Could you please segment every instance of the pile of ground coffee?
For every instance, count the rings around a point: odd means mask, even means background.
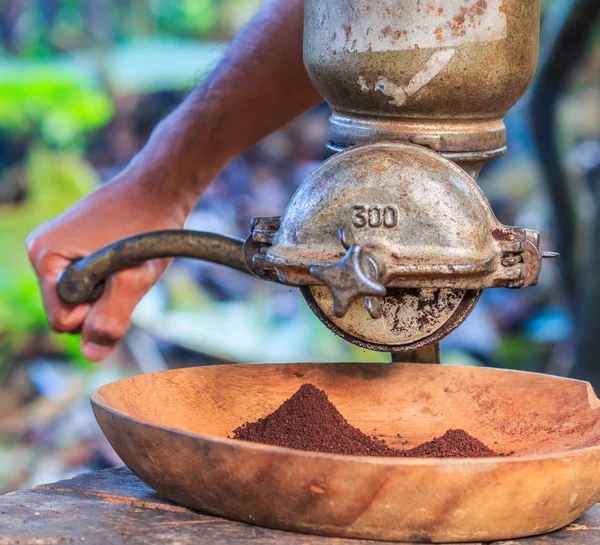
[[[243,440],[301,450],[337,454],[371,456],[400,457],[488,457],[499,455],[463,430],[450,430],[440,437],[409,450],[400,450],[392,448],[383,441],[374,437],[370,437],[347,422],[337,409],[329,400],[325,392],[310,384],[304,384],[296,393],[271,414],[252,423],[245,423],[234,431],[234,439]]]
[[[333,404],[329,401],[325,392],[310,384],[304,384],[295,394],[271,414],[253,423],[245,423],[234,431],[234,438],[249,441],[308,451],[350,455],[395,456],[396,451],[383,441],[368,436],[348,423]]]

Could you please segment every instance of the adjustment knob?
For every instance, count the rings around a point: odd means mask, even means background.
[[[353,303],[357,300],[364,297],[383,297],[387,294],[385,286],[373,279],[363,266],[363,255],[361,246],[357,244],[352,244],[343,259],[335,265],[319,266],[311,267],[310,274],[324,283],[330,291],[333,299],[333,313],[339,318],[344,317]]]

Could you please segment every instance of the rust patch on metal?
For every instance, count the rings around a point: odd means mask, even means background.
[[[473,27],[478,23],[480,27],[482,22],[475,19],[482,16],[488,7],[487,0],[480,0],[470,8],[461,7],[461,13],[456,15],[449,23],[449,26],[452,31],[452,37],[455,38],[459,36],[464,36],[466,33],[466,27],[469,23]]]
[[[498,241],[504,241],[508,242],[516,240],[517,238],[516,234],[506,229],[497,228],[492,231],[492,236]]]

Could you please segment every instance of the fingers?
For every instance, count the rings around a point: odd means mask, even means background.
[[[80,253],[75,254],[57,255],[46,248],[52,247],[34,233],[27,241],[28,254],[38,277],[45,310],[50,328],[57,333],[82,333],[81,346],[83,355],[88,359],[95,361],[105,358],[114,348],[127,331],[133,311],[139,301],[158,279],[168,265],[169,260],[157,260],[149,261],[138,267],[120,272],[107,280],[104,292],[100,299],[92,305],[88,304],[74,306],[64,303],[58,295],[56,287],[59,276]]]
[[[28,253],[32,264],[38,276],[44,307],[50,328],[54,331],[60,333],[76,333],[80,329],[89,310],[89,305],[73,306],[65,303],[60,299],[56,290],[57,281],[61,273],[70,263],[69,259],[55,255],[50,255],[45,252],[43,244],[38,241],[37,237],[31,236],[27,242]]]
[[[89,305],[83,305],[75,307],[66,305],[60,301],[55,292],[55,278],[45,278],[43,282],[42,293],[44,306],[50,328],[57,333],[75,333],[81,326],[88,311]]]
[[[104,292],[101,298],[93,304],[86,316],[82,327],[81,349],[84,356],[88,359],[95,361],[103,359],[111,353],[129,328],[133,311],[139,301],[154,284],[167,266],[168,262],[164,260],[154,260],[146,263],[138,267],[121,272],[108,279]]]
[[[157,260],[149,261],[138,267],[121,272],[107,279],[103,295],[95,303],[75,306],[64,303],[57,294],[56,287],[58,278],[74,259],[87,255],[94,249],[105,244],[104,240],[99,243],[87,239],[81,234],[75,242],[73,232],[48,231],[49,226],[45,226],[32,233],[27,239],[27,249],[29,257],[38,277],[49,325],[55,331],[61,333],[82,333],[81,346],[83,355],[90,360],[102,360],[112,351],[128,329],[133,311],[139,301],[158,279],[171,260]]]
[[[59,274],[48,274],[40,277],[39,281],[45,310],[50,328],[57,333],[77,333],[80,329],[90,308],[89,304],[74,306],[64,303],[57,294],[56,287]]]

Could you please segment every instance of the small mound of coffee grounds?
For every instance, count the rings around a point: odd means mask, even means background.
[[[456,429],[452,430],[448,430],[442,437],[436,438],[429,442],[424,443],[412,449],[405,451],[404,455],[408,457],[419,457],[423,458],[432,457],[444,458],[459,457],[490,457],[497,456],[497,454],[480,441],[461,429]]]
[[[463,430],[449,430],[443,436],[409,450],[400,450],[390,447],[382,440],[367,435],[347,422],[337,409],[329,400],[325,392],[310,384],[304,384],[295,394],[271,414],[252,423],[245,423],[234,431],[234,439],[243,440],[306,451],[350,455],[396,457],[484,457],[499,456],[495,452]]]

